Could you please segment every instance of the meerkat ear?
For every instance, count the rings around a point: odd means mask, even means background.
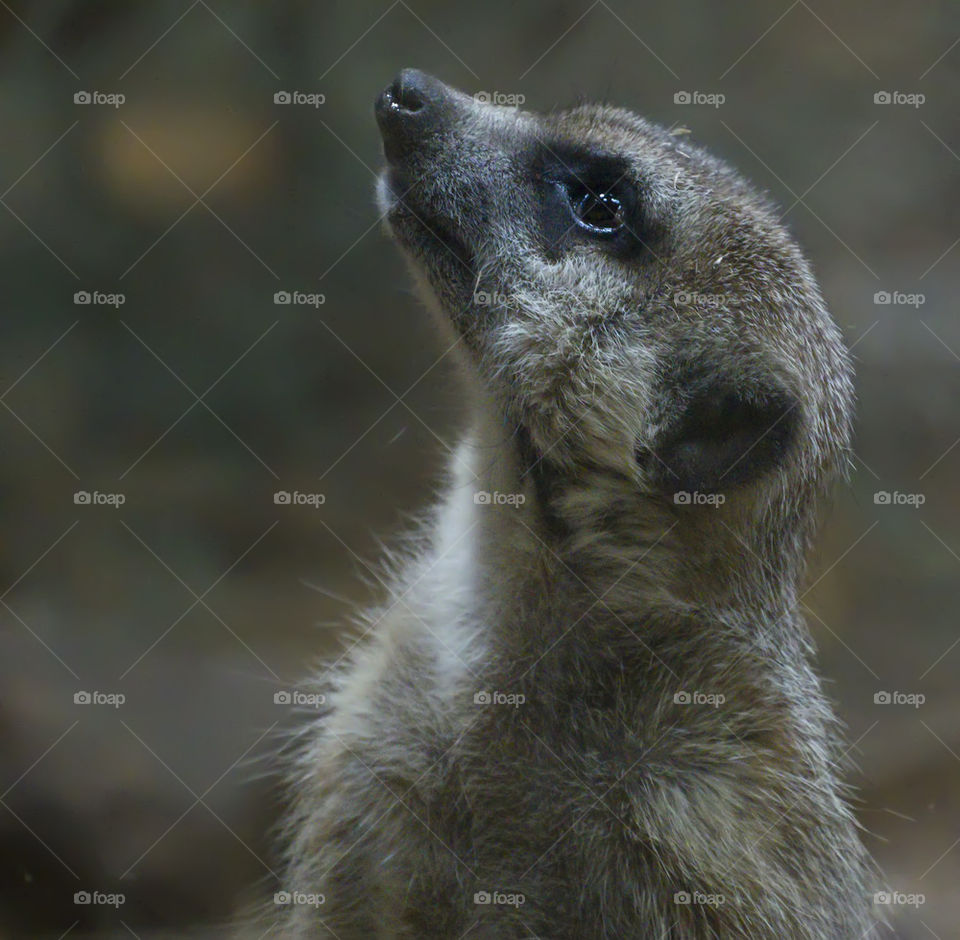
[[[796,401],[784,391],[771,389],[753,390],[738,389],[729,385],[710,384],[695,393],[683,410],[678,421],[666,429],[653,451],[653,459],[647,463],[656,472],[665,491],[674,493],[685,492],[717,493],[755,479],[776,466],[783,460],[796,433],[799,415]]]

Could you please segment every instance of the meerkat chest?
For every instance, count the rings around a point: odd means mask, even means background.
[[[422,813],[407,815],[406,824],[417,848],[408,860],[411,889],[406,899],[424,934],[445,905],[468,926],[474,920],[505,937],[513,926],[551,936],[576,936],[574,924],[600,915],[615,918],[619,901],[609,898],[609,886],[627,870],[644,864],[647,853],[636,821],[635,792],[642,775],[642,751],[630,735],[613,731],[619,722],[581,708],[566,712],[571,723],[565,730],[526,701],[495,696],[490,689],[490,701],[477,706],[485,712],[436,766],[433,782],[422,781]],[[570,924],[572,933],[557,934],[555,924]]]

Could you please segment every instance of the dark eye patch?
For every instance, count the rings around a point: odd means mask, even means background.
[[[614,154],[573,147],[567,144],[539,142],[532,157],[533,176],[540,208],[540,227],[544,250],[554,260],[577,243],[593,242],[618,258],[628,260],[644,255],[654,237],[653,227],[645,214],[642,193],[632,177],[629,163],[622,157]]]

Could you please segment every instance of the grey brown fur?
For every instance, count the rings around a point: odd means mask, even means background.
[[[871,868],[839,782],[845,761],[837,728],[810,663],[812,644],[797,607],[818,500],[847,462],[852,406],[851,364],[805,260],[767,202],[719,160],[627,111],[598,105],[543,116],[475,101],[420,73],[405,71],[377,103],[388,163],[378,194],[392,231],[463,374],[474,419],[450,466],[450,482],[384,604],[364,618],[370,633],[327,683],[329,712],[309,730],[293,776],[285,890],[323,894],[323,904],[285,906],[281,936],[357,938],[860,938],[872,936]],[[618,241],[584,232],[572,215],[582,177],[602,178],[634,205]],[[520,501],[477,503],[476,493],[523,495]]]

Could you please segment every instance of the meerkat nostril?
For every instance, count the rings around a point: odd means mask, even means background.
[[[420,148],[425,140],[436,134],[442,125],[448,110],[445,105],[451,91],[441,82],[424,73],[406,68],[396,76],[377,98],[375,112],[383,139],[385,155],[390,162],[401,161],[412,152]]]
[[[421,111],[425,108],[426,103],[423,97],[417,89],[404,84],[402,79],[398,78],[391,87],[391,101],[390,106],[393,110],[414,113]]]

